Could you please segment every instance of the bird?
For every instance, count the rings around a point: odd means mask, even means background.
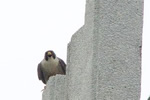
[[[45,52],[44,59],[39,63],[37,68],[38,78],[40,80],[45,84],[48,82],[49,78],[49,77],[54,76],[57,74],[67,75],[66,74],[66,65],[64,61],[62,59],[58,58],[54,52],[55,51],[49,50]]]

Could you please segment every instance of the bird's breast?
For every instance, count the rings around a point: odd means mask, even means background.
[[[49,74],[54,75],[52,74],[57,74],[58,72],[58,66],[57,68],[58,64],[58,61],[57,60],[49,61],[44,61],[46,60],[42,61],[42,66],[45,71]]]

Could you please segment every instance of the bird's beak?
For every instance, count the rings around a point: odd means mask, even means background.
[[[46,54],[50,57],[53,55],[51,54],[53,53],[49,52]]]

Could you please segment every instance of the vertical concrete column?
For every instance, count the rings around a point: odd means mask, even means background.
[[[69,58],[68,65],[69,69],[68,73],[69,81],[69,100],[140,100],[141,80],[141,57],[142,37],[143,15],[143,0],[87,0],[85,24],[78,32],[73,35],[71,42],[69,45]]]

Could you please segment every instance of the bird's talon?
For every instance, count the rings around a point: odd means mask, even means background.
[[[45,88],[40,91],[43,92],[46,88],[46,86],[43,87]]]

